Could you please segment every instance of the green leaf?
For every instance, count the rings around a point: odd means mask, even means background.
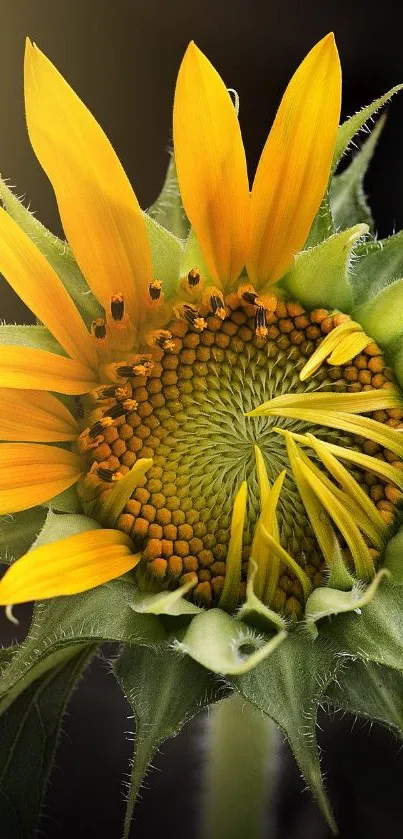
[[[163,227],[180,239],[183,240],[187,238],[190,226],[183,207],[177,176],[175,163],[173,152],[170,152],[170,158],[164,183],[161,191],[155,202],[148,208],[148,214]]]
[[[180,265],[183,249],[183,243],[148,214],[143,212],[144,221],[145,220],[152,258],[154,277],[162,282],[164,293],[167,299],[171,298],[175,293],[177,288],[180,275]]]
[[[76,485],[73,486],[53,497],[50,500],[46,505],[49,508],[58,512],[69,513],[78,513],[83,509],[77,493]]]
[[[98,317],[102,316],[103,310],[89,288],[76,262],[69,246],[64,242],[47,230],[11,191],[4,180],[0,178],[0,199],[9,214],[19,225],[22,230],[33,240],[60,278],[84,319],[88,323]]]
[[[135,800],[151,760],[161,743],[168,738],[176,736],[187,721],[207,705],[223,697],[223,689],[208,671],[187,657],[178,656],[172,649],[166,648],[161,651],[142,648],[131,648],[126,647],[114,666],[116,677],[134,713],[136,727],[135,738],[135,746],[128,798],[123,839],[128,839]]]
[[[403,325],[401,316],[403,300],[403,278],[386,286],[375,296],[366,301],[352,312],[353,319],[358,321],[369,335],[383,347],[387,347],[401,335]]]
[[[389,576],[388,571],[382,568],[367,587],[358,583],[349,591],[338,590],[330,587],[317,587],[310,595],[306,603],[304,617],[308,624],[314,623],[324,617],[352,611],[358,612],[371,601],[375,594],[381,580],[385,575]]]
[[[403,230],[386,239],[377,241],[368,241],[358,245],[355,249],[355,256],[354,269],[350,277],[355,305],[367,302],[369,296],[374,296],[384,288],[394,281],[403,277]]]
[[[54,513],[50,508],[47,513],[45,522],[35,541],[32,545],[32,550],[41,546],[53,543],[73,535],[95,529],[100,529],[101,525],[97,521],[93,520],[86,516],[78,514],[68,514]]]
[[[158,644],[166,638],[166,634],[158,618],[153,615],[138,615],[130,607],[134,584],[124,579],[118,579],[79,595],[55,598],[36,605],[30,633],[18,649],[2,680],[0,687],[0,712],[6,709],[29,684],[51,668],[62,662],[76,650],[88,645],[108,641],[125,642],[129,644]]]
[[[287,635],[285,631],[279,632],[269,639],[263,635],[257,633],[245,624],[219,609],[211,609],[195,616],[181,639],[176,642],[176,648],[186,654],[205,667],[218,674],[235,674],[245,673],[271,654],[276,647],[283,642]]]
[[[66,355],[65,352],[44,326],[30,325],[22,325],[0,324],[0,344],[8,344],[28,347],[36,349],[41,349],[61,355]]]
[[[52,764],[65,708],[73,688],[82,671],[93,653],[93,649],[88,647],[78,654],[75,653],[69,660],[43,676],[26,690],[18,699],[11,710],[0,719],[0,736],[2,747],[0,754],[0,791],[1,829],[2,835],[8,839],[23,839],[36,835],[36,828],[43,796]]]
[[[342,157],[349,147],[351,142],[356,134],[363,128],[368,120],[375,115],[378,110],[386,104],[395,94],[403,89],[403,84],[398,84],[381,97],[375,100],[369,105],[365,107],[348,119],[339,127],[336,142],[333,160],[333,170],[335,170]]]
[[[247,700],[273,719],[282,730],[288,741],[304,778],[317,800],[321,810],[332,830],[336,833],[336,826],[324,791],[319,762],[315,731],[318,705],[330,681],[334,678],[337,668],[337,659],[331,647],[320,638],[313,641],[308,635],[294,630],[286,639],[268,658],[246,674],[231,679],[230,684]]]
[[[352,304],[352,295],[349,277],[349,271],[352,258],[352,252],[358,239],[368,231],[367,225],[361,224],[340,233],[335,234],[325,241],[313,248],[303,251],[296,256],[294,266],[285,276],[281,283],[291,295],[297,299],[309,309],[319,305],[339,309],[345,312],[350,311]]]
[[[0,562],[9,564],[12,560],[17,559],[27,552],[37,537],[45,522],[46,516],[46,510],[41,507],[36,507],[29,510],[0,517]]]
[[[333,218],[329,198],[329,192],[327,191],[323,199],[319,209],[315,217],[310,230],[309,235],[304,247],[304,250],[316,246],[327,239],[334,234],[335,230]]]
[[[359,222],[368,223],[370,230],[373,230],[373,221],[370,208],[363,190],[363,183],[366,172],[373,155],[377,143],[385,123],[384,115],[378,121],[368,138],[350,164],[341,174],[333,177],[330,186],[330,202],[334,221],[336,228],[345,229],[350,227]]]
[[[367,661],[372,661],[399,670],[403,670],[403,650],[402,646],[403,628],[403,589],[388,582],[382,582],[371,602],[363,609],[360,615],[350,613],[337,616],[328,621],[322,623],[320,632],[332,641],[338,649],[341,656],[349,656]]]
[[[403,674],[395,670],[373,663],[358,661],[352,661],[341,672],[337,680],[330,684],[326,692],[325,700],[338,709],[372,720],[377,720],[403,738]]]

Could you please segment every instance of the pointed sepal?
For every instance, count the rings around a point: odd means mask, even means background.
[[[366,198],[363,187],[364,178],[385,123],[385,119],[383,115],[376,124],[368,138],[347,168],[340,174],[333,177],[330,186],[330,202],[333,219],[337,229],[346,229],[360,222],[368,224],[369,228],[373,232],[373,221],[371,211]]]
[[[352,254],[358,240],[368,232],[368,226],[364,224],[359,224],[354,227],[333,235],[329,239],[313,248],[303,251],[296,256],[294,266],[283,279],[281,285],[294,297],[309,309],[325,303],[328,308],[336,308],[348,313],[351,309],[353,300],[349,276]]]
[[[321,773],[315,732],[317,709],[326,688],[335,676],[338,666],[337,659],[331,647],[320,638],[314,641],[306,633],[293,631],[269,658],[245,674],[231,679],[230,684],[246,699],[274,720],[286,736],[304,778],[315,797],[322,812],[333,832],[338,832],[325,792]]]
[[[347,711],[355,716],[359,716],[372,721],[377,720],[403,739],[403,674],[393,669],[370,662],[360,661],[350,661],[343,669],[336,680],[330,684],[326,692],[325,700],[333,707],[344,712]]]
[[[357,614],[353,612],[333,617],[331,621],[324,621],[319,632],[325,636],[338,648],[340,656],[352,657],[381,664],[402,671],[403,667],[402,642],[403,632],[403,591],[401,586],[394,586],[388,581],[382,581],[370,603],[362,609],[361,614]]]
[[[127,802],[123,839],[128,839],[135,801],[142,782],[157,749],[165,740],[178,734],[186,722],[204,707],[220,699],[226,691],[208,671],[186,656],[179,656],[174,651],[165,648],[162,652],[144,648],[133,648],[126,646],[114,666],[114,673],[133,711],[135,722],[135,746]]]
[[[177,650],[188,655],[200,664],[215,673],[225,675],[229,674],[234,675],[245,673],[267,657],[288,637],[286,631],[281,631],[269,638],[256,632],[246,624],[232,617],[219,609],[210,609],[194,617],[187,629],[174,645]]]
[[[164,183],[161,191],[156,200],[149,208],[147,212],[150,217],[180,240],[185,240],[188,236],[190,225],[185,213],[181,198],[174,157],[173,152],[170,152],[170,156]]]
[[[369,105],[363,108],[351,117],[346,120],[339,128],[334,151],[333,162],[333,170],[335,170],[342,157],[349,148],[352,141],[355,136],[377,112],[381,108],[388,103],[395,94],[403,89],[403,84],[398,84],[382,96],[374,101]]]

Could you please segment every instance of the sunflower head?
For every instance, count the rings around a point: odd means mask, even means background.
[[[395,653],[401,573],[399,520],[403,488],[403,353],[399,315],[403,281],[395,279],[401,234],[379,243],[360,187],[381,123],[341,176],[333,173],[352,137],[397,88],[339,127],[341,68],[332,34],[315,45],[292,77],[279,106],[250,188],[237,113],[223,80],[194,43],[189,45],[178,73],[173,115],[174,151],[161,197],[143,214],[122,167],[100,126],[46,57],[28,41],[25,66],[25,92],[28,132],[38,159],[53,185],[68,247],[43,229],[1,183],[0,270],[42,324],[25,329],[1,327],[0,364],[0,510],[35,518],[46,504],[50,512],[33,549],[11,565],[0,585],[2,605],[57,597],[74,616],[84,599],[75,596],[128,574],[104,590],[138,619],[143,637],[179,651],[212,674],[225,675],[230,687],[274,717],[289,738],[302,769],[330,822],[314,749],[298,736],[298,723],[309,707],[313,729],[317,704],[325,697],[339,707],[351,707],[355,665],[350,661],[344,694],[339,661],[357,657],[398,670]],[[292,705],[302,712],[283,720],[280,682],[288,673]],[[313,674],[301,683],[301,666]],[[118,640],[132,638],[127,626]]]

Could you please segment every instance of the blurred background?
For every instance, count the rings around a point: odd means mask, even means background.
[[[186,45],[192,38],[207,54],[229,87],[237,89],[241,102],[240,116],[251,177],[283,90],[295,68],[317,40],[334,29],[343,67],[343,118],[403,80],[401,40],[403,6],[387,0],[379,6],[352,0],[121,0],[0,0],[0,170],[53,233],[62,234],[51,187],[31,151],[24,123],[22,75],[24,40],[27,35],[45,51],[98,119],[111,140],[144,208],[154,202],[163,180],[171,139],[171,114],[175,77]],[[120,838],[124,811],[123,783],[127,776],[133,725],[128,709],[109,674],[107,662],[101,657],[94,661],[71,701],[38,835],[43,839]],[[347,717],[333,719],[321,712],[319,736],[329,792],[340,827],[341,839],[401,839],[403,756],[393,735]],[[177,739],[165,744],[146,783],[132,829],[132,837],[191,839],[196,836],[196,817],[201,781],[203,717],[191,723]],[[403,227],[403,97],[391,103],[384,133],[366,184],[380,237]],[[277,818],[279,839],[328,839],[329,833],[303,785],[286,746],[280,746],[278,759]],[[28,324],[33,319],[0,277],[0,319]],[[2,619],[2,642],[18,637],[16,629]]]

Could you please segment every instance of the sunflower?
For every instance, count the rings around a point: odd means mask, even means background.
[[[174,151],[181,196],[192,231],[184,256],[185,273],[173,284],[154,274],[146,223],[128,179],[102,129],[43,53],[28,41],[25,60],[25,96],[28,131],[34,151],[54,188],[61,220],[75,260],[103,313],[86,324],[54,269],[35,244],[3,208],[0,217],[0,271],[59,344],[59,351],[4,345],[0,347],[1,411],[0,415],[1,513],[14,513],[48,501],[76,483],[84,511],[105,527],[40,547],[11,566],[0,586],[0,603],[7,604],[84,591],[138,567],[140,589],[179,589],[197,605],[233,611],[245,600],[247,585],[266,607],[291,618],[300,618],[312,589],[322,587],[325,579],[335,588],[371,580],[403,489],[401,427],[403,399],[379,347],[356,320],[332,307],[308,308],[291,296],[299,257],[326,190],[333,158],[340,111],[341,70],[332,34],[313,47],[288,84],[259,161],[251,192],[237,114],[224,82],[194,43],[189,44],[178,75],[173,114]],[[350,246],[367,230],[362,224],[350,236]],[[54,393],[77,397],[66,405]],[[196,251],[200,263],[190,263]]]
[[[147,214],[142,212],[125,173],[102,129],[44,54],[28,41],[25,62],[26,121],[33,149],[53,186],[68,245],[45,231],[0,180],[0,271],[40,322],[36,327],[0,326],[0,509],[4,528],[15,515],[12,545],[17,557],[0,581],[1,606],[38,599],[31,633],[18,649],[8,650],[0,695],[2,709],[56,663],[68,667],[79,649],[86,660],[96,642],[109,639],[124,644],[114,672],[134,708],[139,727],[148,708],[142,735],[147,748],[136,756],[129,802],[133,800],[155,746],[202,706],[222,698],[223,674],[226,688],[276,721],[288,738],[304,775],[331,826],[335,825],[322,786],[314,735],[317,706],[324,701],[397,727],[392,698],[401,694],[401,503],[403,496],[403,353],[400,314],[403,289],[400,233],[378,243],[361,183],[382,125],[381,119],[357,156],[340,176],[333,173],[355,133],[402,86],[398,86],[339,127],[341,70],[333,36],[328,34],[305,57],[287,87],[265,145],[250,189],[236,106],[218,73],[194,43],[189,44],[178,73],[173,114],[174,152],[162,194]],[[261,739],[253,712],[246,725]],[[386,695],[373,689],[383,677]]]

